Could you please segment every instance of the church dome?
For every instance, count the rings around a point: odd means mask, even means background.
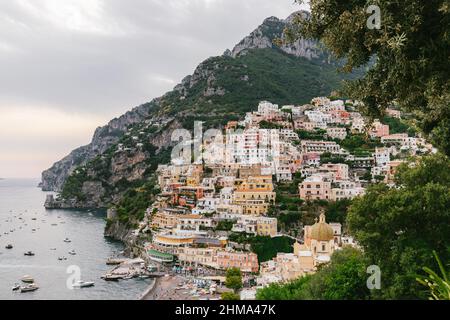
[[[333,239],[334,239],[334,232],[332,228],[329,224],[327,224],[325,220],[325,216],[323,213],[320,215],[320,219],[319,222],[314,224],[311,228],[310,233],[310,238],[317,241],[329,241]]]

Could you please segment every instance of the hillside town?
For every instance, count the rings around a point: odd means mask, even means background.
[[[151,232],[152,238],[145,246],[146,257],[151,261],[193,274],[218,279],[230,268],[237,268],[252,281],[242,293],[246,297],[254,297],[256,289],[274,283],[286,282],[314,272],[319,265],[329,262],[332,254],[346,246],[359,246],[338,222],[328,221],[323,210],[318,212],[314,224],[298,226],[295,234],[280,227],[278,219],[270,213],[277,200],[277,187],[294,183],[297,191],[295,196],[305,203],[317,201],[333,202],[362,196],[370,183],[382,182],[393,185],[396,169],[410,156],[435,152],[432,146],[416,134],[393,133],[390,127],[379,120],[369,121],[356,111],[359,103],[349,100],[332,100],[322,97],[311,100],[311,104],[300,106],[279,106],[265,101],[260,103],[257,110],[247,114],[243,120],[229,122],[220,135],[211,140],[201,139],[202,156],[195,159],[188,151],[188,157],[183,158],[186,148],[190,150],[195,141],[184,141],[177,155],[172,154],[172,163],[158,166],[157,179],[161,192],[146,214],[135,234]],[[287,236],[293,243],[291,252],[279,252],[270,261],[262,261],[250,246],[234,240],[238,235],[265,237],[269,240]],[[368,147],[354,146],[348,143],[362,136],[368,137],[372,143]],[[402,114],[393,108],[387,110],[387,116],[396,119],[402,119]]]

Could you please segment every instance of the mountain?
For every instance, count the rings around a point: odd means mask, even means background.
[[[306,19],[309,13],[301,11],[284,20],[273,17],[268,18],[254,31],[237,44],[233,50],[228,50],[221,56],[209,58],[200,64],[191,75],[187,76],[174,89],[163,96],[133,109],[122,116],[111,121],[105,126],[97,129],[90,144],[76,149],[63,159],[57,162],[49,169],[43,172],[41,185],[42,189],[60,192],[61,201],[55,206],[74,207],[105,207],[120,201],[130,188],[140,186],[151,178],[158,164],[169,160],[171,144],[170,138],[172,130],[178,128],[192,128],[194,121],[204,121],[204,127],[220,127],[230,120],[236,120],[256,106],[262,100],[267,100],[277,104],[308,103],[313,97],[327,95],[339,86],[344,76],[337,73],[337,63],[333,63],[329,55],[316,41],[301,39],[292,44],[278,47],[274,44],[274,40],[283,37],[283,31],[297,14]]]

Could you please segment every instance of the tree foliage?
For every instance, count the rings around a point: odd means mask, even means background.
[[[384,184],[375,185],[369,188],[365,196],[354,200],[349,210],[347,221],[348,228],[362,247],[371,264],[378,265],[382,272],[382,289],[378,293],[379,298],[394,299],[412,299],[425,298],[426,296],[419,284],[415,281],[417,274],[421,273],[422,267],[432,265],[434,261],[432,253],[434,249],[445,262],[450,261],[450,202],[450,161],[446,156],[438,154],[422,158],[416,162],[401,166],[396,176],[397,188],[390,188]]]
[[[243,287],[242,279],[242,275],[240,269],[236,268],[231,268],[227,270],[226,276],[226,280],[225,284],[227,288],[232,289],[233,289],[235,293]]]
[[[437,252],[433,252],[440,270],[441,276],[440,276],[430,268],[426,267],[423,268],[427,275],[427,276],[418,277],[417,281],[421,284],[429,289],[430,293],[430,300],[450,300],[450,282],[449,280],[450,276],[449,272],[447,272],[445,267],[436,253]]]
[[[345,59],[344,71],[350,71],[358,67],[369,65],[369,69],[364,78],[348,83],[345,93],[363,102],[371,114],[378,117],[383,114],[385,108],[395,100],[401,108],[415,113],[420,120],[422,130],[432,138],[434,143],[446,154],[450,155],[450,27],[450,5],[448,0],[412,0],[408,1],[386,0],[363,1],[351,0],[310,0],[311,14],[310,19],[296,19],[293,27],[286,31],[289,42],[301,37],[320,39],[332,52],[338,58]],[[378,6],[381,11],[381,29],[368,28],[367,23],[373,12],[367,13],[368,4]],[[299,4],[305,0],[296,0]]]
[[[286,284],[272,284],[265,288],[257,291],[257,299],[262,300],[364,300],[370,298],[370,293],[366,285],[367,273],[366,275],[367,262],[361,251],[353,248],[346,248],[340,251],[336,251],[333,255],[330,263],[320,268],[317,273],[303,277]]]

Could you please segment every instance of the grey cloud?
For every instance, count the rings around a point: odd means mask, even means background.
[[[230,48],[251,31],[268,16],[285,17],[298,7],[292,5],[292,0],[136,0],[130,1],[117,0],[99,1],[90,0],[100,5],[92,16],[86,10],[90,8],[86,1],[82,1],[87,7],[67,17],[74,25],[64,26],[65,21],[53,11],[52,6],[56,3],[70,3],[76,7],[76,0],[40,0],[18,1],[0,0],[0,106],[18,107],[23,106],[44,106],[70,111],[117,115],[138,104],[148,101],[170,89],[186,75],[191,73],[197,64],[209,56],[221,54],[225,49]],[[77,16],[80,12],[89,18],[77,22]]]

